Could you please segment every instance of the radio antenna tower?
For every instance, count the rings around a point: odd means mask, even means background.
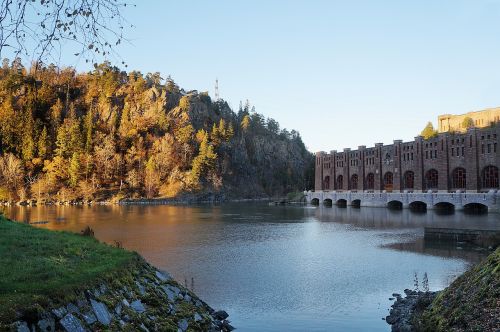
[[[215,84],[215,100],[218,101],[219,101],[220,98],[219,94],[218,79],[216,79]]]

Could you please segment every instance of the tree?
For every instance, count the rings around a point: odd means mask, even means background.
[[[57,54],[63,46],[76,50],[75,56],[83,56],[87,62],[91,61],[95,63],[96,57],[116,56],[115,47],[121,43],[124,38],[124,30],[127,23],[120,12],[128,4],[115,0],[60,0],[56,1],[44,0],[20,0],[14,1],[9,0],[0,2],[0,52],[0,56],[4,56],[7,51],[16,56],[21,55],[34,58],[38,61],[51,57],[57,60]]]
[[[73,188],[77,187],[79,179],[80,171],[80,167],[79,154],[76,152],[74,152],[71,159],[68,173],[69,175],[69,183],[72,188]]]
[[[428,122],[428,123],[424,129],[422,130],[421,135],[424,139],[429,139],[437,136],[438,132],[434,129],[433,124],[430,122]]]
[[[467,129],[472,128],[474,127],[474,123],[473,119],[469,117],[465,117],[462,122],[462,128]]]

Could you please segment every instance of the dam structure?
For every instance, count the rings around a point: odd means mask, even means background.
[[[436,133],[432,138],[425,139],[419,135],[412,141],[406,142],[395,140],[389,145],[378,143],[373,147],[360,146],[355,151],[347,148],[342,151],[320,152],[316,153],[315,168],[315,189],[305,192],[307,203],[320,204],[320,203],[359,206],[390,207],[420,209],[470,209],[494,212],[500,212],[499,168],[500,164],[500,123],[492,122],[488,127],[471,127],[464,131],[452,131]]]

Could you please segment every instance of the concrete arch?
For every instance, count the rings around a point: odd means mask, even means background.
[[[464,211],[465,213],[474,214],[484,214],[488,212],[488,206],[482,203],[469,203],[464,205]]]
[[[357,208],[359,208],[361,205],[361,200],[359,199],[355,199],[351,202],[351,206]]]
[[[427,204],[426,202],[415,200],[417,201],[412,201],[409,205],[410,210],[415,211],[421,212],[425,212],[427,209]]]
[[[319,199],[317,198],[312,198],[310,202],[311,205],[319,205]]]
[[[435,209],[440,212],[452,212],[454,211],[456,207],[454,203],[448,202],[442,201],[444,202],[439,202],[434,204],[434,209]]]
[[[328,198],[327,198],[323,200],[323,205],[331,207],[333,204],[333,203],[332,199]]]
[[[400,201],[396,200],[392,200],[387,203],[387,207],[390,209],[397,210],[402,210],[403,208],[403,203]]]
[[[340,199],[338,199],[336,203],[337,206],[342,207],[346,207],[347,205],[347,200],[342,198]]]

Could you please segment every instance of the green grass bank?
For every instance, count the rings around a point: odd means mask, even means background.
[[[139,254],[102,243],[92,237],[66,232],[45,230],[8,220],[0,215],[0,331],[81,331],[85,330],[124,331],[226,331],[233,329],[223,311],[216,312],[188,289],[180,285],[167,274],[148,264]]]

